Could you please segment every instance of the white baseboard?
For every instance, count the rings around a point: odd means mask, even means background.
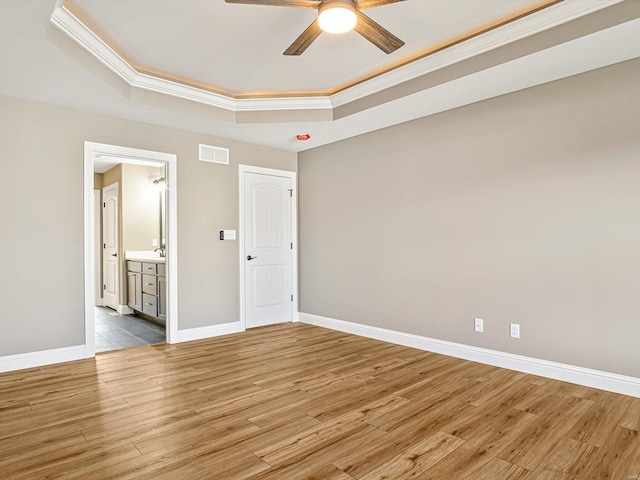
[[[178,343],[203,339],[225,335],[244,331],[240,322],[232,322],[223,324],[187,329],[183,330],[179,330],[171,337],[171,343]]]
[[[0,357],[0,373],[17,370],[42,366],[57,363],[77,360],[85,358],[85,345],[74,346],[41,351],[31,352]]]
[[[481,363],[537,375],[568,382],[636,397],[640,397],[640,378],[632,377],[549,361],[441,340],[370,326],[299,312],[299,318],[301,322],[370,338]]]
[[[117,311],[118,314],[122,315],[133,314],[134,312],[134,310],[127,305],[119,305]]]

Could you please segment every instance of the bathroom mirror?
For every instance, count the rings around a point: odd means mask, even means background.
[[[166,183],[164,188],[162,188],[159,193],[160,215],[159,226],[160,230],[159,233],[160,245],[164,250],[166,247]]]
[[[158,223],[159,229],[158,233],[159,243],[159,248],[162,248],[161,255],[165,256],[166,240],[166,180],[163,174],[163,176],[156,179],[153,182],[158,189],[158,213],[159,219]]]

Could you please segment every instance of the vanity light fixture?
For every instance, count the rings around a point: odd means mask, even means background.
[[[160,177],[153,180],[153,182],[154,186],[161,192],[165,189],[166,185],[165,177]]]

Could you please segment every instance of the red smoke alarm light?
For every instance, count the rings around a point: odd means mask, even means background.
[[[301,141],[305,141],[310,139],[311,138],[310,134],[300,134],[296,136],[297,140]]]

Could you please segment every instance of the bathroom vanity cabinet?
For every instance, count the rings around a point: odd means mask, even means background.
[[[126,260],[127,282],[128,306],[137,312],[141,312],[151,317],[166,321],[166,285],[165,264],[148,260],[144,261]]]

